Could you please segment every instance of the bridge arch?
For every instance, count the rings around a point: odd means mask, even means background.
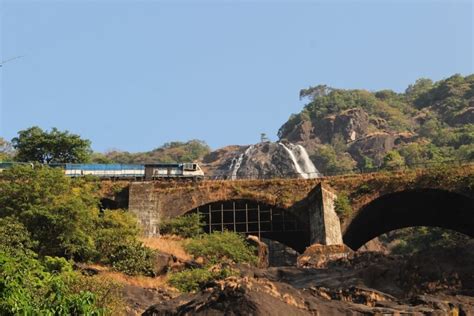
[[[308,246],[310,241],[309,228],[309,221],[287,209],[268,204],[260,201],[244,199],[233,199],[216,201],[204,204],[189,211],[185,214],[195,213],[199,213],[202,217],[204,224],[204,231],[207,233],[227,230],[250,235],[254,235],[264,238],[278,241],[300,252],[302,252]]]
[[[449,229],[474,237],[474,199],[461,194],[439,189],[416,189],[387,194],[377,198],[362,207],[352,220],[344,233],[343,237],[344,243],[354,250],[356,250],[372,239],[384,233],[401,228],[416,226],[428,226],[439,227]]]

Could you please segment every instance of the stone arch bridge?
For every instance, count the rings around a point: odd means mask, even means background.
[[[434,226],[447,228],[474,237],[474,164],[463,165],[439,168],[348,175],[306,180],[299,179],[251,180],[185,182],[131,182],[129,188],[129,210],[137,215],[145,233],[150,236],[158,234],[158,226],[161,219],[176,217],[192,212],[199,212],[206,221],[206,232],[226,229],[278,240],[298,250],[302,250],[311,243],[330,244],[346,244],[353,249],[357,249],[368,241],[382,234],[396,229],[413,226]],[[339,203],[334,203],[338,199],[349,201],[349,207],[342,208]]]

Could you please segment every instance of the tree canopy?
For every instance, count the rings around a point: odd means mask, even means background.
[[[53,163],[79,163],[88,161],[92,152],[90,147],[91,141],[83,139],[78,135],[69,133],[68,131],[60,131],[56,128],[52,128],[51,131],[45,131],[39,127],[35,126],[18,132],[18,136],[12,139],[12,143],[17,152],[15,157],[17,161],[26,162]]]

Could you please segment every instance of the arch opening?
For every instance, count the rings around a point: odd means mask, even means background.
[[[288,210],[252,200],[225,200],[206,204],[198,207],[185,214],[196,213],[201,215],[204,231],[208,233],[227,230],[268,239],[275,240],[292,248],[301,253],[309,244],[310,239],[308,222],[301,219]]]
[[[344,243],[354,250],[356,250],[374,238],[388,232],[403,228],[420,226],[437,227],[448,229],[464,234],[473,238],[474,236],[474,200],[464,195],[443,190],[433,189],[419,189],[417,190],[410,190],[388,194],[380,197],[372,201],[363,207],[353,219],[345,231],[343,237]]]

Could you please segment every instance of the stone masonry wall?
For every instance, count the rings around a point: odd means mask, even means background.
[[[308,203],[310,222],[310,238],[311,244],[316,243],[326,245],[343,244],[340,221],[334,209],[334,201],[337,197],[336,194],[327,189],[324,185],[320,184],[315,187],[315,188],[308,196]]]
[[[129,211],[135,214],[137,217],[144,236],[152,237],[153,236],[159,235],[160,207],[158,199],[158,195],[154,192],[154,186],[153,182],[135,182],[130,184],[129,203]]]

